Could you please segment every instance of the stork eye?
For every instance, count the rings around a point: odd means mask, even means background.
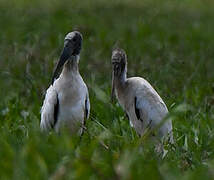
[[[74,42],[78,41],[77,40],[77,38],[75,37],[71,40]]]

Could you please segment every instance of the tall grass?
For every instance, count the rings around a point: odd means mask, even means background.
[[[87,1],[29,1],[21,0],[17,1],[0,1],[0,86],[0,179],[136,179],[214,179],[214,150],[214,73],[213,69],[214,65],[214,38],[213,33],[214,25],[213,2],[208,0],[204,1],[195,1],[191,0],[175,1],[148,0],[102,1],[95,0]],[[39,129],[40,111],[45,91],[50,81],[50,77],[63,45],[64,34],[73,30],[80,30],[84,38],[80,62],[80,71],[89,88],[91,105],[91,115],[87,123],[87,130],[82,139],[78,137],[65,134],[57,135],[53,132],[48,135],[42,134]],[[112,48],[117,43],[128,53],[128,76],[142,76],[152,84],[167,104],[173,121],[175,144],[171,145],[166,144],[164,157],[156,155],[153,146],[148,139],[142,142],[131,127],[119,105],[110,103],[111,69],[110,58]]]

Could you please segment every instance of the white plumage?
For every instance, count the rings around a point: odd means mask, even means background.
[[[53,78],[53,84],[51,84],[46,93],[45,99],[41,111],[41,121],[40,126],[42,130],[50,130],[52,127],[58,133],[62,126],[68,128],[71,133],[79,132],[79,134],[82,134],[84,129],[85,119],[89,118],[90,106],[89,96],[87,87],[79,73],[78,66],[80,49],[82,45],[77,43],[81,43],[82,37],[79,32],[72,32],[67,35],[65,39],[65,47],[63,51],[58,64]],[[58,66],[64,66],[62,72],[59,77],[55,80],[56,71],[60,69]],[[74,37],[77,40],[73,41]],[[67,44],[70,43],[70,45]]]
[[[169,135],[171,143],[173,141],[172,128],[172,124],[171,120],[167,120],[166,122],[162,122],[168,113],[168,110],[165,104],[161,98],[151,85],[143,78],[139,77],[126,78],[127,64],[126,56],[125,51],[119,49],[115,49],[112,54],[113,74],[112,96],[115,94],[120,104],[127,114],[129,118],[131,124],[139,135],[143,135],[148,129],[153,129],[157,127],[162,123],[163,123],[158,130],[157,137],[163,138]]]

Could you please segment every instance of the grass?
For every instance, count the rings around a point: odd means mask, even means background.
[[[214,95],[214,65],[213,56],[214,40],[213,31],[214,27],[213,14],[214,5],[212,1],[187,0],[177,1],[146,0],[104,1],[92,0],[87,2],[79,1],[35,1],[0,1],[0,18],[1,35],[0,42],[0,82],[1,88],[0,99],[0,179],[142,179],[214,179]],[[91,115],[87,123],[87,131],[82,138],[65,134],[57,135],[51,132],[48,136],[41,133],[39,128],[40,116],[40,110],[43,100],[45,91],[50,81],[50,77],[63,45],[63,39],[66,33],[75,29],[81,31],[84,37],[83,48],[80,61],[80,71],[89,88],[91,105]],[[173,121],[175,146],[165,145],[166,153],[164,158],[160,157],[154,152],[152,144],[146,140],[142,142],[130,126],[128,121],[119,105],[110,103],[111,70],[110,58],[112,49],[116,42],[128,53],[128,76],[142,76],[154,86],[168,106]]]

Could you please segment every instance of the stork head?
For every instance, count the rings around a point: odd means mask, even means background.
[[[115,77],[120,80],[125,81],[126,77],[127,60],[127,57],[125,51],[122,49],[117,48],[112,51],[112,59],[111,57],[112,64],[112,91],[111,96],[112,102],[115,96]]]
[[[127,61],[127,57],[125,51],[122,49],[116,48],[118,49],[114,49],[112,52],[112,61],[113,71],[114,75],[118,76],[122,75],[122,72],[123,74],[126,67]]]
[[[59,60],[54,72],[52,79],[52,85],[58,73],[61,68],[65,63],[67,60],[71,59],[71,57],[79,56],[81,49],[82,45],[82,41],[83,39],[81,33],[77,31],[74,31],[69,33],[65,36],[64,43],[64,47]],[[75,58],[73,59],[77,59],[79,58]]]
[[[75,31],[68,33],[65,37],[64,42],[64,46],[63,53],[61,54],[65,54],[64,53],[69,55],[70,56],[75,56],[80,54],[81,47],[82,45],[82,41],[83,39],[81,33],[77,31]]]

